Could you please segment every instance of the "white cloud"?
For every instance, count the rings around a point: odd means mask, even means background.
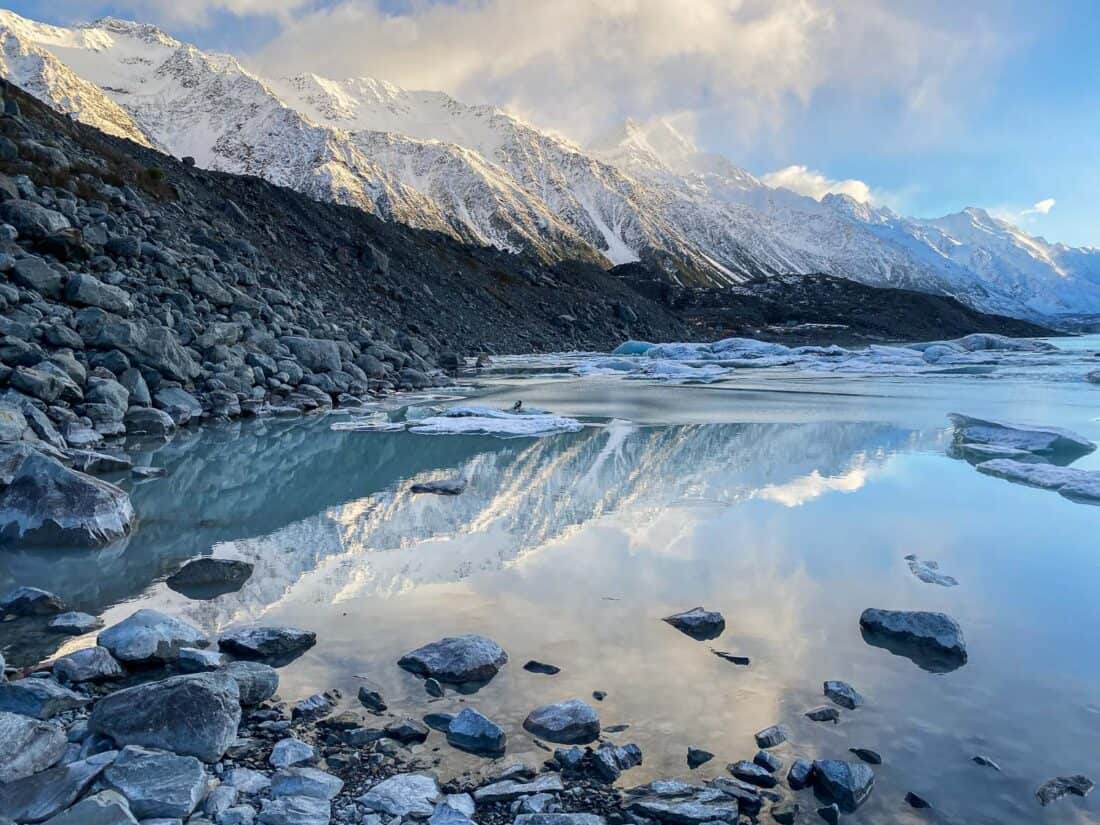
[[[1035,203],[1031,208],[1023,210],[1022,215],[1045,215],[1050,213],[1056,203],[1055,198],[1046,198]]]
[[[858,179],[833,180],[819,172],[802,165],[792,165],[764,175],[760,179],[767,185],[774,188],[785,188],[819,200],[829,193],[847,195],[862,203],[876,203],[878,199],[868,184]]]
[[[1050,213],[1056,204],[1056,200],[1052,198],[1046,198],[1035,202],[1032,206],[1024,208],[1012,207],[999,207],[988,210],[993,216],[1016,225],[1035,223],[1037,219]]]

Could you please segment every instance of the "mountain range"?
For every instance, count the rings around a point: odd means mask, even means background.
[[[585,148],[535,127],[497,107],[465,104],[440,91],[410,91],[371,77],[334,80],[311,74],[270,78],[253,73],[232,56],[209,53],[175,39],[154,26],[108,18],[83,26],[57,28],[0,10],[0,74],[54,108],[107,132],[223,172],[255,175],[319,199],[355,206],[380,217],[508,251],[528,251],[548,262],[572,258],[608,266],[642,261],[681,286],[735,285],[763,275],[824,272],[875,286],[897,287],[949,295],[981,311],[1048,322],[1100,312],[1100,249],[1052,244],[975,207],[937,219],[914,219],[840,195],[826,195],[821,201],[768,185],[722,156],[703,152],[667,121],[629,122]]]

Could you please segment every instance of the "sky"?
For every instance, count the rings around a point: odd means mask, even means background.
[[[723,154],[768,182],[818,197],[833,190],[919,217],[934,217],[978,205],[1052,241],[1100,247],[1100,2],[1093,0],[638,0],[13,0],[6,7],[28,17],[64,25],[109,14],[153,23],[200,48],[229,52],[264,75],[311,71],[331,77],[374,76],[410,88],[441,89],[468,103],[494,103],[584,145],[625,120],[667,118],[705,150]]]

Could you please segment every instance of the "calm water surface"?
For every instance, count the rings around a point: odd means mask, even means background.
[[[591,423],[582,432],[531,439],[331,431],[337,416],[239,423],[184,434],[138,458],[167,468],[170,476],[131,487],[141,526],[127,543],[98,552],[7,552],[0,555],[0,590],[21,584],[44,587],[113,624],[144,605],[182,616],[213,632],[247,620],[291,624],[318,631],[318,646],[282,670],[281,696],[288,701],[337,686],[350,706],[364,681],[382,691],[394,710],[415,715],[472,704],[507,728],[510,758],[545,759],[519,724],[536,704],[607,691],[598,708],[604,725],[630,724],[611,740],[641,745],[646,764],[624,775],[626,785],[666,776],[689,777],[684,755],[689,744],[718,754],[696,777],[717,776],[729,761],[753,756],[753,732],[782,721],[794,734],[777,752],[787,763],[796,756],[846,758],[848,747],[872,747],[884,756],[872,799],[846,823],[1100,823],[1100,796],[1066,799],[1043,810],[1033,798],[1037,785],[1054,775],[1084,773],[1100,779],[1100,551],[1100,509],[986,476],[947,454],[950,412],[1065,426],[1100,443],[1100,388],[1080,381],[1096,338],[1062,344],[1081,356],[1069,369],[1048,360],[992,375],[861,377],[746,369],[712,385],[675,385],[521,372],[482,377],[465,394],[504,408],[516,399]],[[861,640],[857,618],[865,607],[946,611],[966,634],[970,662],[951,673],[934,674]],[[508,651],[511,663],[476,695],[429,700],[419,680],[395,667],[401,653],[442,636],[467,632],[488,634]],[[240,592],[193,602],[162,583],[186,560],[205,554],[249,560],[256,571]],[[0,638],[13,663],[26,664],[90,643],[91,637],[60,641],[6,626]],[[868,698],[836,725],[810,722],[802,713],[821,703],[823,679],[847,679]],[[723,612],[727,632],[713,643],[693,641],[659,619],[697,604]],[[459,474],[471,481],[460,497],[410,496],[409,482]],[[961,584],[948,589],[919,582],[902,559],[909,552],[935,561]],[[432,734],[444,775],[473,764]],[[563,668],[555,678],[527,673],[521,666],[532,657]],[[909,789],[932,801],[935,811],[911,811],[902,800]],[[738,667],[711,654],[711,646],[751,657],[751,667]],[[978,752],[999,762],[1001,774],[970,762]],[[1096,453],[1074,465],[1100,469]]]

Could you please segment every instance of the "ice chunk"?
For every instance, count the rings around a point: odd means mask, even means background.
[[[618,356],[632,356],[645,355],[655,344],[649,342],[634,340],[628,340],[613,350],[611,355]]]
[[[1009,459],[992,459],[976,466],[980,472],[1009,480],[1014,482],[1056,491],[1070,499],[1089,503],[1100,504],[1100,471],[1092,471],[1046,464],[1027,463]]]
[[[1061,428],[1020,425],[976,418],[952,412],[949,416],[955,428],[955,435],[957,443],[981,444],[1021,450],[1038,455],[1074,458],[1095,451],[1095,445],[1080,435]]]
[[[529,437],[580,431],[584,426],[575,419],[556,415],[534,408],[517,412],[510,412],[486,406],[468,405],[449,408],[438,415],[409,422],[408,431],[419,434],[443,435],[450,434],[479,434],[503,437]]]
[[[728,374],[730,370],[724,367],[717,365],[706,364],[694,366],[673,360],[656,360],[640,365],[640,369],[626,376],[633,379],[653,379],[683,382],[699,382],[708,383],[716,380]]]

